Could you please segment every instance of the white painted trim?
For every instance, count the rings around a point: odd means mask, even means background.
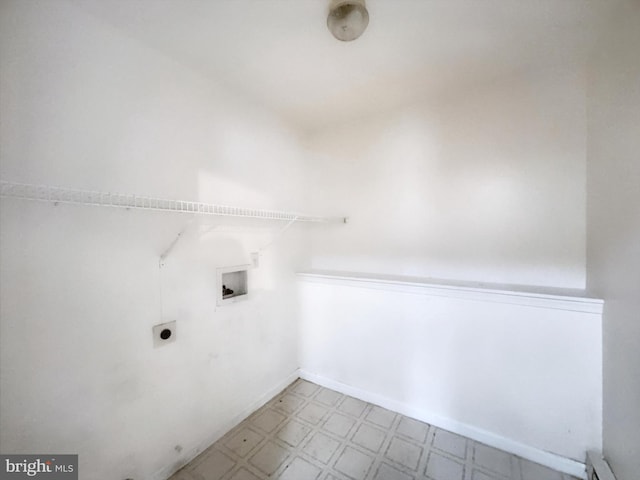
[[[429,424],[513,454],[556,470],[581,478],[586,479],[585,464],[580,462],[532,447],[504,437],[452,419],[433,414],[398,401],[309,372],[301,369],[299,373],[300,378],[339,392],[382,407]]]
[[[264,393],[255,401],[250,404],[239,413],[225,423],[215,432],[186,454],[178,467],[174,464],[163,468],[155,472],[151,478],[154,480],[166,480],[183,467],[194,459],[201,453],[252,414],[281,392],[294,381],[300,377],[299,370],[297,369],[292,372],[284,379]]]
[[[394,278],[363,274],[355,274],[340,272],[317,272],[311,271],[296,273],[300,280],[309,282],[340,285],[354,287],[377,289],[412,294],[457,298],[466,300],[520,305],[524,306],[572,311],[602,315],[604,300],[580,296],[584,291],[576,291],[578,295],[568,295],[566,290],[558,289],[540,289],[545,293],[537,292],[535,287],[530,287],[531,291],[526,291],[505,286],[504,289],[491,286],[478,286],[469,284],[443,281],[440,283],[436,280],[422,280],[405,277]],[[550,290],[557,290],[558,294],[545,292]]]
[[[616,480],[615,476],[609,465],[600,452],[592,451],[587,451],[587,475],[589,480]]]

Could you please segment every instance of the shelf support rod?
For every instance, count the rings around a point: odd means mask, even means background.
[[[185,232],[186,232],[192,223],[195,218],[195,214],[187,223],[181,231],[177,235],[175,238],[163,252],[160,256],[159,261],[159,267],[161,268],[165,266],[167,258]]]

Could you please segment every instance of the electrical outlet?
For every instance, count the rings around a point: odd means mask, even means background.
[[[165,345],[169,343],[175,342],[176,338],[176,321],[173,321],[153,326],[153,343],[155,348]]]

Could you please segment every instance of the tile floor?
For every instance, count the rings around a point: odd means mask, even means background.
[[[570,477],[507,453],[303,380],[299,379],[173,476],[170,480],[382,480],[575,480]]]

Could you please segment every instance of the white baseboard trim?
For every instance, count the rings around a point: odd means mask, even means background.
[[[616,480],[615,476],[609,465],[603,456],[601,452],[589,451],[587,454],[587,472],[588,480]]]
[[[376,405],[443,429],[463,436],[521,457],[531,461],[579,478],[587,480],[585,464],[580,462],[532,447],[461,422],[425,411],[395,400],[300,369],[299,377],[322,386]]]
[[[152,480],[165,480],[175,473],[198,456],[201,453],[248,417],[253,413],[264,405],[293,382],[300,377],[299,371],[297,368],[276,385],[261,395],[258,399],[247,406],[221,426],[219,429],[186,453],[179,465],[173,464],[163,468],[152,475]]]

